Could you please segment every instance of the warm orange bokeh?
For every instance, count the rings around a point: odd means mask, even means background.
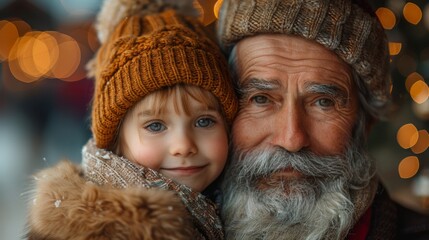
[[[412,85],[416,82],[420,80],[423,80],[423,78],[419,73],[415,72],[414,72],[410,74],[409,74],[406,79],[405,84],[406,90],[409,92],[411,88]]]
[[[400,146],[405,149],[411,148],[413,146],[417,143],[419,135],[417,129],[413,124],[409,123],[402,126],[397,132],[397,141]]]
[[[396,17],[393,12],[389,9],[385,7],[381,7],[376,10],[376,14],[382,25],[384,29],[390,30],[391,28],[392,30],[396,23]]]
[[[407,3],[406,3],[403,9],[403,15],[406,20],[410,23],[416,25],[421,21],[422,17],[422,11],[419,6],[414,3],[410,2],[409,2]]]
[[[410,95],[415,102],[419,104],[423,103],[424,102],[428,99],[429,95],[429,88],[427,84],[423,81],[422,80],[418,80],[412,85],[409,92],[410,92]]]
[[[0,61],[4,61],[8,59],[9,54],[12,48],[16,41],[19,37],[19,33],[17,27],[12,23],[8,21],[4,20],[3,19],[0,23]]]
[[[401,50],[402,46],[402,43],[396,42],[389,42],[388,47],[389,45],[389,53],[391,56],[398,55]]]
[[[50,74],[53,77],[64,80],[68,81],[81,80],[79,79],[68,79],[77,69],[81,61],[81,53],[80,48],[77,42],[71,37],[67,35],[57,32],[49,32],[54,36],[58,43],[59,55],[58,60],[51,69]]]
[[[67,35],[55,31],[46,32],[30,31],[23,36],[18,38],[10,50],[8,56],[9,67],[12,74],[17,80],[28,83],[33,82],[46,77],[67,80],[75,72],[79,65],[81,60],[81,53],[79,45],[74,39]]]
[[[411,149],[413,153],[418,154],[425,152],[429,146],[429,133],[426,131],[428,130],[419,130],[418,133],[419,133],[419,137],[417,142]]]
[[[213,10],[214,10],[214,14],[216,18],[218,18],[220,9],[222,5],[223,1],[224,0],[218,0],[215,4]]]
[[[419,159],[415,156],[409,156],[405,158],[399,163],[398,170],[399,176],[404,179],[411,178],[418,172],[419,168]]]

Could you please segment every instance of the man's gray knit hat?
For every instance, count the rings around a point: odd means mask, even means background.
[[[367,102],[371,107],[373,116],[380,116],[390,101],[390,91],[389,56],[387,38],[381,25],[374,13],[360,0],[233,0],[224,0],[219,14],[218,29],[218,39],[222,49],[229,54],[236,43],[246,37],[264,33],[275,33],[297,35],[317,42],[336,53],[340,58],[350,65],[360,78],[357,83]]]

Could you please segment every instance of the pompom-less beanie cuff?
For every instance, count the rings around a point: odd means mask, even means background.
[[[350,65],[360,78],[355,80],[361,82],[364,87],[363,93],[369,104],[375,108],[381,109],[390,102],[389,54],[388,49],[387,38],[381,25],[375,15],[370,13],[350,0],[243,0],[239,1],[233,0],[224,0],[219,14],[218,29],[218,40],[222,48],[229,54],[235,44],[243,38],[259,34],[269,33],[290,34],[313,40],[333,51],[344,61]]]

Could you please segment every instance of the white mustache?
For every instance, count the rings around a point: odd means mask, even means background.
[[[244,152],[239,150],[235,151],[230,165],[227,169],[227,175],[232,176],[236,176],[236,180],[238,183],[242,183],[251,181],[265,177],[287,168],[292,168],[308,177],[333,179],[338,178],[344,178],[349,179],[352,175],[351,167],[349,162],[346,157],[341,155],[331,156],[318,156],[308,151],[303,151],[295,153],[291,153],[280,147],[272,147],[274,148]]]

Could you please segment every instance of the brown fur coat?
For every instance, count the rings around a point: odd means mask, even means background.
[[[34,193],[30,202],[28,222],[29,229],[28,238],[32,240],[39,239],[150,239],[191,239],[193,228],[192,223],[185,207],[180,200],[174,193],[162,190],[135,188],[118,189],[106,186],[98,186],[84,179],[82,170],[77,166],[64,161],[54,167],[41,171],[35,176],[36,182]]]

